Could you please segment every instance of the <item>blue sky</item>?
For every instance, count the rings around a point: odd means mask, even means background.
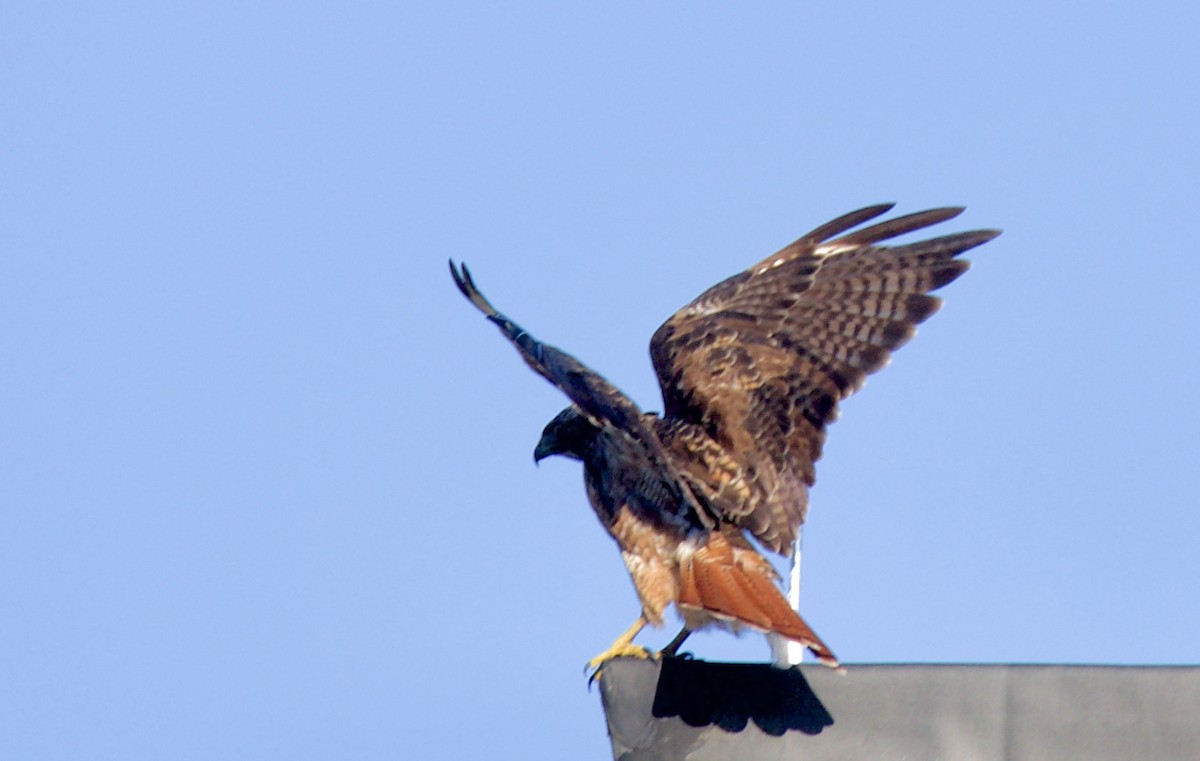
[[[646,349],[652,330],[697,293],[842,211],[893,200],[901,212],[962,203],[969,211],[945,228],[1004,227],[1004,236],[973,253],[974,269],[943,292],[948,304],[842,412],[820,464],[805,540],[804,615],[845,661],[1196,663],[1200,494],[1195,234],[1200,10],[1185,1],[972,4],[916,0],[899,5],[854,2],[719,4],[7,3],[0,11],[0,394],[0,756],[27,759],[607,758],[598,694],[586,690],[581,665],[627,627],[638,609],[617,552],[588,510],[575,463],[530,461],[537,434],[565,399],[534,375],[451,286],[445,259],[466,259],[488,297],[534,333],[600,370],[649,410],[660,404]],[[688,643],[708,659],[765,660],[764,640],[712,634]]]

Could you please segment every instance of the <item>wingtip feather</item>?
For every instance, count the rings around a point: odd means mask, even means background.
[[[895,202],[887,202],[859,209],[840,216],[818,227],[801,237],[796,243],[814,244],[823,242],[843,232],[890,211],[895,206]]]
[[[465,263],[455,264],[451,258],[449,264],[452,277],[461,293],[486,316],[490,318],[502,317],[499,313],[482,294],[475,285],[469,269]]]
[[[463,275],[459,272],[459,267],[451,257],[448,261],[450,273],[457,287],[464,296],[470,298],[470,295],[466,287]],[[466,265],[461,265],[464,269]]]
[[[843,246],[866,245],[875,243],[928,227],[958,217],[966,207],[941,207],[895,217],[853,232],[829,242],[830,245]]]

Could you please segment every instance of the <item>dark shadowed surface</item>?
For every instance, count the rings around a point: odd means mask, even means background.
[[[616,760],[625,761],[660,759],[758,759],[931,758],[1024,761],[1039,759],[1083,758],[1096,760],[1140,758],[1194,760],[1200,756],[1200,666],[922,665],[851,665],[844,676],[817,665],[784,671],[760,664],[733,664],[669,659],[660,663],[622,659],[607,665],[600,685]]]

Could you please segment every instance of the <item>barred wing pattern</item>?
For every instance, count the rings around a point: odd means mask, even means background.
[[[936,209],[891,219],[851,232],[846,232],[891,210],[891,203],[858,210],[827,223],[745,271],[710,288],[664,323],[651,338],[651,356],[662,390],[665,410],[656,431],[691,487],[725,519],[750,532],[769,549],[788,555],[807,508],[807,488],[815,482],[814,464],[821,455],[826,426],[837,416],[837,404],[860,388],[866,376],[886,365],[894,351],[914,336],[916,326],[934,313],[942,302],[928,293],[958,278],[970,264],[957,256],[995,237],[1000,231],[980,230],[887,247],[880,242],[956,217],[962,208]]]

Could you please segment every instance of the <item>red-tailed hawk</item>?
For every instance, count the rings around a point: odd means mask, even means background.
[[[555,453],[582,461],[587,496],[600,521],[617,542],[641,602],[641,614],[633,626],[588,665],[597,670],[611,657],[648,654],[631,641],[647,623],[661,626],[665,609],[674,602],[685,628],[663,652],[673,654],[690,631],[710,624],[772,632],[805,645],[822,663],[837,667],[836,657],[787,602],[777,586],[777,573],[746,537],[748,533],[770,551],[788,555],[806,512],[808,487],[813,484],[827,426],[836,416],[837,404],[862,386],[941,304],[930,292],[958,278],[970,265],[956,256],[999,235],[994,229],[966,232],[888,247],[880,242],[953,218],[962,208],[935,209],[892,219],[847,232],[893,208],[889,203],[852,212],[821,226],[747,270],[713,286],[666,321],[653,335],[649,351],[663,394],[664,414],[645,413],[608,381],[565,352],[538,341],[490,305],[476,287],[466,266],[449,265],[460,291],[512,341],[526,362],[573,402],[546,426],[534,454],[536,461]]]

